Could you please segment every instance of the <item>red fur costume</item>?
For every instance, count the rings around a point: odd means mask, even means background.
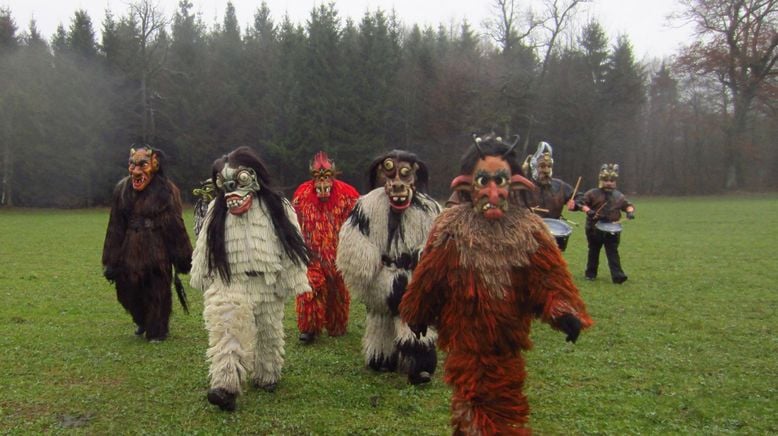
[[[526,373],[521,351],[530,349],[532,345],[529,335],[532,320],[536,318],[568,334],[568,341],[575,341],[580,330],[592,324],[555,241],[544,226],[542,219],[510,200],[508,184],[515,190],[516,185],[532,186],[527,180],[501,169],[497,172],[466,173],[466,187],[476,193],[474,199],[444,210],[435,222],[422,257],[400,305],[400,316],[419,334],[423,334],[428,324],[438,329],[438,347],[448,352],[445,364],[445,381],[453,387],[452,406],[452,423],[455,434],[475,435],[488,434],[528,434],[529,404],[522,391]],[[495,180],[503,186],[500,201],[478,200],[478,192],[495,188]],[[508,162],[506,147],[497,147],[496,155]],[[486,152],[479,150],[482,162],[489,149],[484,145]]]
[[[355,188],[344,182],[335,179],[335,167],[324,152],[319,152],[310,166],[313,179],[303,183],[297,189],[293,197],[293,203],[305,242],[311,254],[307,275],[312,291],[299,294],[296,298],[296,307],[298,328],[301,333],[300,339],[306,342],[310,341],[325,328],[330,336],[339,336],[345,334],[349,315],[350,296],[340,273],[335,266],[335,262],[340,228],[351,212],[359,195]]]

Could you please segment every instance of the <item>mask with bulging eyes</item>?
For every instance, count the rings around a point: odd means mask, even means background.
[[[389,199],[391,209],[395,212],[401,213],[410,206],[415,190],[416,172],[418,168],[418,164],[392,158],[388,158],[383,161],[378,169],[379,175],[379,180],[383,180],[385,192]]]
[[[240,215],[249,210],[252,204],[254,193],[260,190],[260,185],[254,168],[240,166],[234,168],[226,164],[219,174],[217,174],[216,181],[217,188],[223,191],[227,206],[231,214],[236,215]]]
[[[511,184],[511,169],[509,165],[506,161],[494,156],[488,156],[478,161],[473,173],[473,182],[472,186],[473,192],[473,205],[476,211],[482,214],[486,219],[498,219],[503,217],[508,208],[508,201]]]

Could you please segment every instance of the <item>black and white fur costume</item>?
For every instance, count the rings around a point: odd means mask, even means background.
[[[435,342],[437,335],[433,330],[419,340],[399,316],[398,307],[426,241],[434,219],[441,211],[439,204],[425,194],[415,191],[411,205],[400,215],[391,211],[389,200],[382,186],[360,197],[348,220],[343,225],[340,232],[336,264],[352,294],[365,304],[367,313],[363,345],[366,363],[371,369],[388,371],[399,370],[407,373],[412,383],[414,376],[423,371],[433,374],[436,364]]]
[[[191,285],[204,291],[204,318],[209,337],[207,356],[210,362],[209,378],[212,389],[221,388],[231,393],[240,394],[242,381],[250,378],[255,386],[271,386],[279,381],[284,361],[284,334],[282,322],[285,300],[291,295],[310,291],[305,264],[294,263],[287,254],[273,226],[263,199],[257,197],[246,214],[235,216],[227,213],[225,221],[224,242],[231,275],[228,283],[215,271],[209,272],[207,234],[206,230],[199,233],[192,264]],[[290,204],[284,200],[284,208],[289,220],[299,230],[296,215]],[[207,229],[213,217],[214,202],[211,202],[202,229]]]

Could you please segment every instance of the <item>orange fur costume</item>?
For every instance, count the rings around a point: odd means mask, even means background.
[[[475,171],[473,177],[457,178],[454,182],[467,181],[466,188],[478,193],[472,200],[444,210],[436,219],[422,256],[400,305],[400,315],[418,335],[424,334],[427,325],[437,328],[439,348],[448,353],[445,364],[445,381],[453,387],[451,411],[454,433],[466,435],[529,434],[531,429],[525,427],[529,414],[528,402],[522,391],[526,374],[521,351],[530,349],[532,345],[529,335],[532,320],[538,318],[553,328],[567,333],[567,341],[575,341],[580,330],[593,324],[559,250],[541,218],[508,199],[508,179],[514,185],[532,185],[522,177],[511,176],[498,166],[498,172]],[[491,157],[503,153],[503,162],[512,161],[499,143]],[[485,152],[478,148],[482,162],[486,162]]]
[[[325,327],[330,336],[339,336],[345,334],[347,328],[350,300],[350,296],[340,273],[336,270],[335,261],[340,228],[351,212],[359,195],[355,188],[344,182],[333,179],[329,199],[322,202],[317,196],[314,179],[307,181],[300,185],[293,196],[293,203],[305,242],[311,254],[307,274],[312,291],[301,294],[296,297],[297,324],[300,332],[318,335]]]

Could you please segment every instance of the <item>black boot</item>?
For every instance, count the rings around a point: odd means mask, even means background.
[[[263,383],[257,380],[253,380],[252,384],[254,388],[263,390],[269,393],[274,393],[277,387],[277,382]]]
[[[209,389],[207,394],[207,398],[210,403],[217,406],[222,410],[231,412],[235,410],[236,406],[236,394],[229,392],[222,388],[216,388],[214,389]]]
[[[431,381],[431,376],[429,372],[425,371],[419,371],[421,372],[409,374],[408,379],[409,383],[413,385],[420,385],[428,383]]]
[[[302,332],[301,334],[300,332],[299,338],[300,342],[304,344],[305,345],[311,344],[314,340],[316,335],[315,333]]]

